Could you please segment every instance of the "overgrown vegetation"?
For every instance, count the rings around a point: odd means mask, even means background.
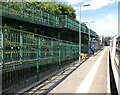
[[[57,16],[62,15],[67,15],[73,18],[74,19],[76,19],[75,9],[71,6],[64,3],[59,3],[55,2],[56,1],[54,0],[54,2],[28,2],[24,2],[24,4],[28,3],[27,6],[29,3],[32,8],[33,6],[38,9],[41,10],[41,9],[46,11],[49,12],[54,15],[59,15]],[[17,9],[21,9],[20,6],[21,8],[21,3],[19,2],[9,2],[12,4],[10,5]]]

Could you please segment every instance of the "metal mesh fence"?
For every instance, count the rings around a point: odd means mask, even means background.
[[[70,60],[76,60],[78,57],[78,44],[76,43],[65,41],[40,35],[39,35],[25,31],[9,28],[7,26],[3,28],[2,28],[0,36],[1,38],[0,42],[1,44],[1,48],[2,48],[0,53],[2,60],[3,74],[2,72],[3,78],[2,77],[3,83],[3,92],[14,92],[22,88],[26,87],[31,84],[39,80],[43,77],[42,73],[47,70],[55,66],[58,67],[62,65],[64,63]]]

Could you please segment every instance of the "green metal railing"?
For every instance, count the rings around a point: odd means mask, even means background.
[[[28,2],[13,2],[15,3],[11,2],[6,3],[8,2],[2,2],[2,10],[1,8],[3,15],[7,16],[12,17],[15,19],[25,20],[26,21],[35,23],[47,26],[56,27],[57,27],[61,28],[60,21],[59,22],[59,17],[54,15],[50,13],[45,11],[38,8],[33,5],[32,5]]]
[[[96,37],[97,37],[97,36],[96,32],[95,32],[91,30],[90,31],[90,35]]]
[[[82,33],[88,34],[88,30],[89,31],[87,27],[88,26],[85,26],[81,24],[81,29]]]
[[[61,14],[60,19],[62,23],[62,26],[70,29],[75,31],[79,31],[79,23],[80,22],[76,21],[70,17],[66,15],[62,15]]]
[[[5,27],[0,27],[0,52],[2,68],[2,74],[3,92],[14,92],[26,87],[34,83],[39,80],[40,80],[44,77],[42,73],[52,68],[59,68],[68,62],[71,61],[77,60],[79,56],[79,47],[78,43],[75,43],[58,39],[48,37],[41,35],[40,35],[26,31],[16,29],[8,27],[9,26],[3,26]],[[19,2],[13,5],[10,1],[9,3],[2,2],[2,9],[3,15],[4,15],[15,18],[21,20],[31,21],[37,24],[41,24],[47,26],[56,27],[60,28],[63,27],[68,28],[72,30],[77,31],[79,30],[79,26],[78,22],[72,19],[66,15],[60,17],[53,15],[48,12],[39,9],[29,3],[25,2],[26,3]],[[82,53],[87,53],[88,51],[88,46],[83,44],[81,46]],[[83,33],[87,32],[86,28],[83,28]],[[91,33],[91,35],[95,35],[92,32]]]
[[[60,28],[65,27],[72,30],[77,31],[79,31],[79,22],[66,15],[58,16],[54,15],[50,13],[40,9],[33,5],[32,5],[28,2],[15,2],[17,3],[10,2],[6,3],[8,2],[2,2],[2,10],[1,8],[3,15],[11,17],[15,19],[15,18],[17,19],[26,21],[35,23],[47,26],[55,27]],[[83,33],[87,33],[88,35],[88,28],[83,26],[82,25],[82,29],[81,27]],[[90,32],[91,36],[96,36],[96,34],[92,31]]]
[[[9,28],[6,26],[0,28],[0,33],[1,41],[0,39],[1,47],[2,48],[0,54],[2,57],[2,65],[3,71],[2,69],[3,77],[3,92],[9,92],[9,91],[13,92],[19,89],[24,88],[42,78],[41,74],[44,70],[45,68],[46,70],[50,69],[49,66],[53,66],[54,65],[58,67],[62,65],[64,63],[70,60],[76,60],[78,57],[78,44],[76,43],[65,41],[40,35],[39,35],[25,31],[20,30],[11,28]]]
[[[87,46],[89,45],[81,44],[81,52],[84,53],[88,54],[88,49],[91,48]]]

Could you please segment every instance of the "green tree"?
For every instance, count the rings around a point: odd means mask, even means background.
[[[69,5],[61,3],[60,4],[59,2],[58,7],[61,13],[60,15],[67,15],[75,19],[76,17],[75,11],[73,7]]]
[[[76,19],[76,16],[75,11],[73,7],[64,3],[57,3],[57,1],[55,0],[44,0],[47,2],[22,2],[29,7],[31,7],[32,9],[33,6],[38,8],[40,11],[41,9],[49,12],[53,14],[54,15],[59,15],[57,16],[62,15],[67,15],[73,18],[74,19]],[[21,8],[21,4],[23,3],[19,2],[9,2],[10,6],[15,8],[16,9],[20,10]],[[26,11],[28,9],[29,10],[27,7]],[[22,0],[25,1],[27,0]]]
[[[54,1],[54,2],[31,2],[31,4],[32,4],[38,8],[41,9],[48,11],[51,13],[55,15],[67,15],[73,18],[73,19],[76,19],[76,14],[75,14],[75,11],[74,8],[72,6],[63,3],[57,3],[57,2],[55,2],[55,0],[52,0],[52,1]],[[51,1],[51,0],[50,0]]]

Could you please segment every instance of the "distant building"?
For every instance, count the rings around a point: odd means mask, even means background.
[[[101,35],[100,37],[100,45],[102,45],[102,41],[103,37]]]

